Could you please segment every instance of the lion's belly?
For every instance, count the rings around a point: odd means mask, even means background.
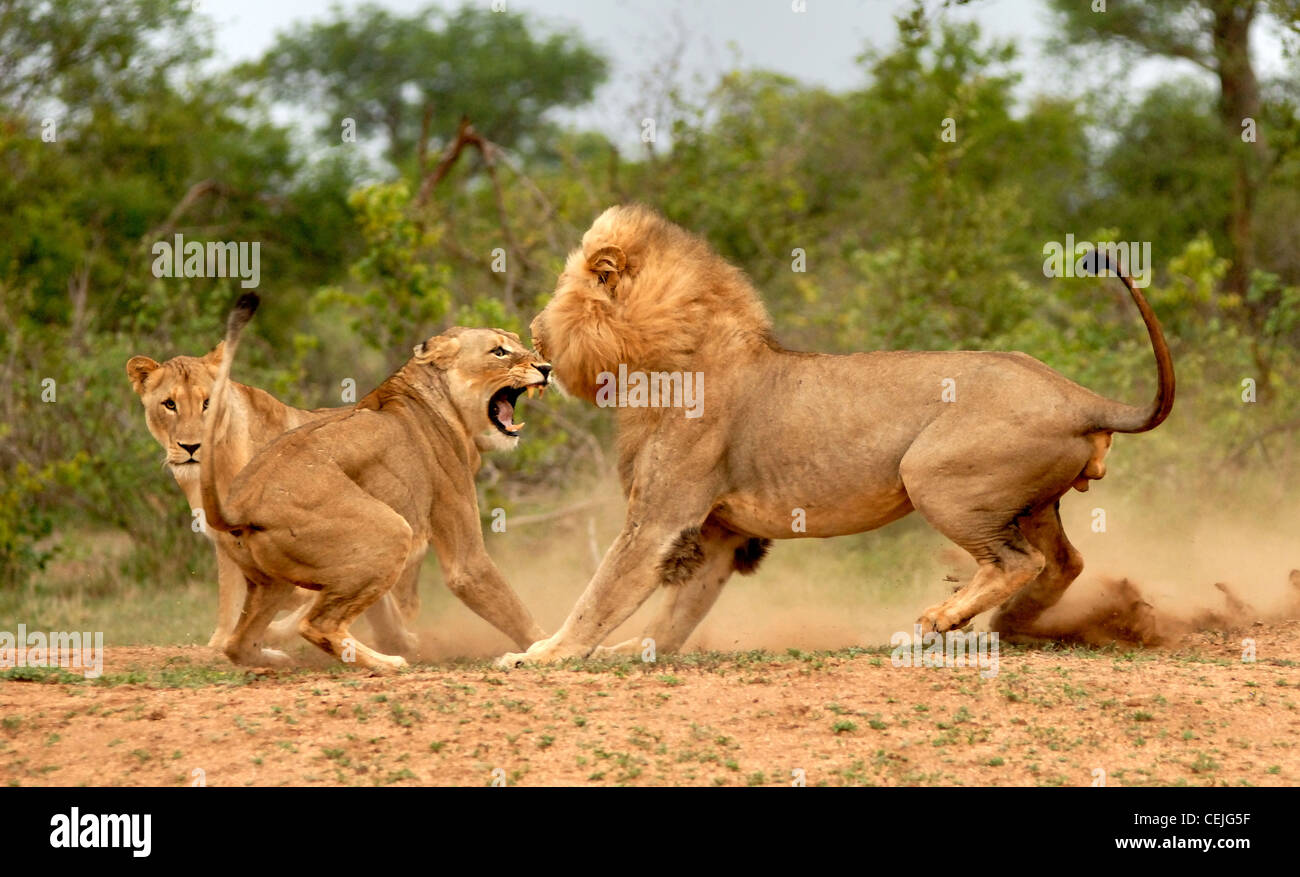
[[[738,532],[758,537],[775,539],[838,536],[873,530],[904,516],[912,510],[911,502],[901,487],[896,490],[882,491],[847,491],[835,496],[798,496],[793,492],[776,495],[766,492],[736,491],[724,497],[714,511],[714,517]]]

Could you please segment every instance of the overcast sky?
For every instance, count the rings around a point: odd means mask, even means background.
[[[579,123],[598,124],[600,119],[615,116],[622,122],[648,71],[662,64],[684,32],[684,54],[676,70],[680,82],[713,83],[719,74],[738,67],[774,70],[839,91],[863,85],[863,70],[855,59],[868,47],[888,49],[896,32],[892,17],[910,6],[909,0],[805,0],[806,12],[795,13],[789,0],[505,0],[508,9],[524,12],[544,28],[576,30],[613,62],[612,76],[593,104],[575,115]],[[1053,20],[1044,0],[975,0],[970,6],[943,12],[955,20],[977,20],[986,36],[1015,39],[1021,51],[1022,92],[1077,93],[1083,89],[1114,88],[1115,67],[1099,64],[1084,69],[1068,68],[1045,54],[1043,46]],[[230,63],[258,57],[271,43],[275,33],[296,22],[326,17],[333,3],[318,0],[197,0],[199,7],[216,22],[219,60]],[[1148,62],[1127,73],[1136,93],[1172,73],[1202,74],[1188,62]],[[1281,69],[1281,47],[1263,26],[1255,34],[1257,66],[1265,74]],[[379,0],[379,5],[407,14],[428,5],[428,0]],[[361,5],[357,0],[338,2],[345,9]],[[491,0],[470,0],[487,6]]]
[[[895,0],[806,0],[806,12],[794,13],[791,0],[514,0],[505,0],[508,9],[527,13],[542,25],[579,31],[595,45],[605,47],[617,67],[654,60],[659,41],[673,32],[672,19],[680,18],[693,39],[685,65],[693,72],[716,72],[731,66],[730,43],[739,48],[743,65],[776,70],[837,89],[857,85],[862,78],[853,60],[867,44],[886,48],[895,32],[892,16],[909,4]],[[218,46],[227,59],[240,60],[258,56],[270,43],[274,33],[293,22],[325,16],[333,3],[315,0],[200,0],[201,9],[219,23]],[[1047,14],[1040,0],[983,0],[974,11],[956,10],[956,17],[978,19],[990,34],[1025,37],[1036,44],[1046,31]],[[428,0],[380,0],[379,5],[399,12],[411,12],[428,5]],[[362,5],[355,0],[338,3],[345,9]]]

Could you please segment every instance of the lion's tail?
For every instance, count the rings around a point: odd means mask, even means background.
[[[1164,421],[1172,410],[1175,394],[1175,377],[1171,354],[1157,317],[1141,291],[1118,265],[1113,265],[1103,250],[1094,250],[1098,273],[1110,266],[1128,290],[1138,308],[1148,332],[1156,361],[1157,373],[1157,390],[1153,402],[1145,408],[1110,401],[1106,408],[1097,414],[1096,429],[1124,433],[1139,433],[1154,429]]]
[[[260,299],[254,292],[242,295],[229,315],[223,355],[210,394],[211,401],[204,424],[203,443],[204,452],[200,459],[200,491],[205,524],[218,531],[228,532],[240,526],[228,520],[215,484],[214,458],[213,449],[218,424],[228,416],[227,403],[229,392],[229,376],[241,333],[259,306]]]

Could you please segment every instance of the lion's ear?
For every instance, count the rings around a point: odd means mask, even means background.
[[[215,347],[203,357],[203,361],[210,366],[219,366],[224,355],[224,339],[217,343]]]
[[[605,285],[612,291],[617,287],[621,274],[626,266],[626,257],[622,249],[615,245],[608,245],[600,248],[590,255],[587,260],[589,269],[599,276],[601,283]]]
[[[138,394],[142,394],[144,390],[144,384],[149,375],[159,367],[158,363],[149,357],[141,355],[137,355],[129,359],[126,365],[126,374],[131,381],[134,391]]]
[[[460,339],[456,337],[439,336],[416,345],[413,351],[415,360],[423,365],[431,363],[440,368],[445,369],[450,365],[461,345]]]

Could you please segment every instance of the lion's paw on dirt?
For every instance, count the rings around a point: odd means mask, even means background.
[[[232,663],[251,668],[282,668],[291,666],[293,662],[288,654],[279,650],[267,648],[263,648],[248,655],[231,656]]]
[[[388,661],[378,662],[368,667],[371,676],[393,676],[409,668],[409,664],[404,658],[396,657],[395,661]]]
[[[527,661],[527,653],[508,653],[498,658],[494,663],[494,667],[505,670],[516,669],[524,666]]]

